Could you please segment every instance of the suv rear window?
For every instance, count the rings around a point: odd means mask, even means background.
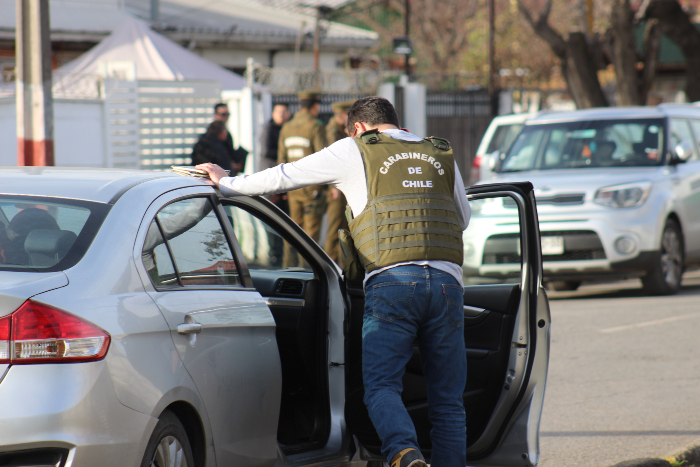
[[[109,209],[108,205],[77,200],[60,200],[52,198],[30,197],[0,196],[0,270],[51,271],[64,270],[76,264],[87,250]]]
[[[526,125],[509,150],[500,167],[499,172],[511,172],[531,170],[588,168],[597,167],[649,166],[662,165],[665,154],[664,119],[640,119],[638,120],[607,120],[567,122],[548,124]]]

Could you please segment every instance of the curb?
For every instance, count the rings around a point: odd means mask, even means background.
[[[664,459],[656,458],[642,458],[625,461],[615,464],[610,467],[700,467],[700,444],[686,449],[678,453]]]

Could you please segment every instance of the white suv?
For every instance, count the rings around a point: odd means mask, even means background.
[[[640,277],[648,294],[672,294],[678,291],[683,271],[689,266],[700,264],[700,161],[698,155],[700,136],[700,108],[693,105],[661,105],[657,107],[638,107],[595,109],[538,115],[528,120],[517,138],[498,163],[491,182],[506,183],[525,180],[533,183],[537,197],[545,278],[558,290],[574,290],[582,281]],[[499,200],[474,206],[473,222],[479,223],[465,235],[465,270],[482,278],[508,276],[519,262],[518,234],[509,220],[517,206]]]

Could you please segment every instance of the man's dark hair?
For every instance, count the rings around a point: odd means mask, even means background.
[[[312,108],[314,104],[319,103],[320,103],[320,100],[316,99],[300,99],[299,102],[299,108],[308,110]]]
[[[207,129],[207,130],[206,134],[209,135],[218,136],[222,131],[226,129],[226,128],[225,124],[221,121],[215,120],[217,121],[212,122]]]
[[[357,100],[350,108],[347,113],[348,118],[347,123],[347,131],[351,136],[355,131],[355,122],[365,122],[371,126],[375,126],[383,124],[390,124],[399,127],[398,117],[394,107],[387,99],[376,96],[369,96]]]
[[[220,103],[215,104],[214,108],[214,112],[217,113],[219,109],[219,108],[223,107],[227,107],[227,104],[225,103],[220,102]]]

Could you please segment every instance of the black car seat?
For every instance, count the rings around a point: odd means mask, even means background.
[[[614,142],[610,141],[604,141],[597,144],[596,149],[593,154],[592,161],[594,166],[610,166],[612,163],[612,156],[618,146]]]
[[[7,236],[9,239],[9,247],[4,249],[5,253],[5,263],[9,265],[29,266],[29,256],[25,248],[25,241],[27,237],[33,230],[42,229],[59,231],[60,229],[56,221],[50,213],[43,209],[33,208],[25,208],[14,216],[7,227]]]
[[[29,257],[29,262],[31,266],[42,267],[51,267],[58,263],[64,258],[75,242],[77,238],[76,234],[70,231],[64,230],[35,229],[30,232],[27,237],[24,244],[24,248]]]

